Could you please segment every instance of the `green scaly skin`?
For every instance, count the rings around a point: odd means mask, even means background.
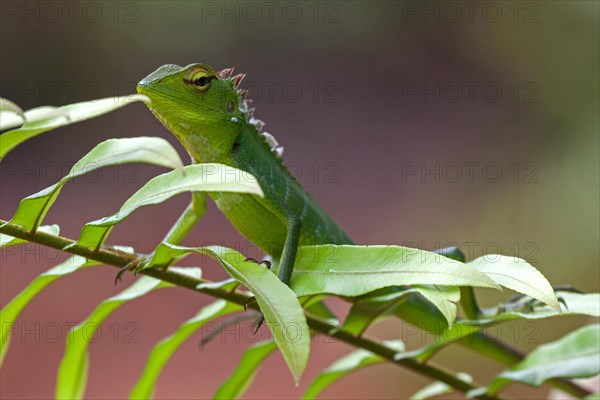
[[[209,193],[219,208],[243,235],[273,257],[279,266],[278,276],[286,285],[290,283],[296,252],[299,245],[322,244],[353,244],[352,240],[318,205],[293,177],[282,163],[278,154],[281,150],[270,135],[261,133],[262,123],[253,118],[253,109],[248,109],[244,91],[237,89],[244,75],[232,76],[232,69],[226,69],[216,73],[206,64],[192,64],[185,67],[174,65],[163,66],[138,83],[137,90],[151,99],[150,110],[178,139],[196,163],[222,163],[250,173],[257,179],[264,193],[264,198],[248,194],[224,193]],[[395,312],[399,317],[426,331],[439,334],[446,325],[445,319],[432,305],[418,296],[412,296]],[[501,343],[478,332],[457,342],[504,364],[513,365],[523,358],[521,354]],[[200,192],[192,194],[192,202],[167,235],[165,241],[178,245],[204,214],[206,194]],[[478,314],[479,310],[476,304],[469,304],[473,296],[464,296],[464,308]],[[461,259],[462,255],[445,254],[450,257]],[[556,387],[572,385],[561,381]],[[441,249],[442,254],[449,249]]]
[[[352,244],[351,240],[345,233],[319,206],[287,170],[278,154],[279,149],[268,134],[261,133],[262,123],[252,117],[254,109],[248,109],[245,94],[238,87],[243,75],[231,76],[231,69],[215,73],[209,66],[202,64],[192,64],[185,67],[170,65],[162,66],[139,83],[138,92],[149,97],[152,101],[149,107],[154,114],[180,141],[195,163],[220,163],[246,171],[256,177],[264,193],[264,198],[249,194],[227,193],[209,193],[211,198],[234,226],[247,238],[279,262],[279,277],[286,284],[290,283],[296,251],[299,245],[322,244]]]

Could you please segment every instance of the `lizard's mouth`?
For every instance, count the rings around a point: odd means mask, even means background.
[[[203,111],[207,112],[223,113],[223,111],[205,104],[188,100],[188,99],[180,97],[166,90],[162,90],[157,87],[155,80],[148,80],[151,75],[138,83],[136,88],[137,92],[150,98],[152,103],[156,107],[161,107],[156,103],[160,103],[162,99],[169,102],[188,104],[189,108],[199,112]],[[150,103],[148,108],[153,108]]]
[[[145,79],[138,83],[136,87],[137,94],[138,93],[144,95],[152,99],[152,95],[156,93],[158,91],[157,90],[151,87],[145,80]]]

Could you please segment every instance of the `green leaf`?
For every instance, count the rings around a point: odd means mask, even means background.
[[[311,315],[329,322],[329,323],[337,326],[339,324],[339,320],[337,316],[332,312],[323,300],[327,297],[323,295],[313,295],[311,296],[305,297],[299,299],[302,306],[305,310],[307,312]]]
[[[397,307],[394,312],[395,316],[411,324],[416,328],[428,333],[433,337],[435,335],[435,342],[431,345],[421,349],[401,353],[396,355],[396,359],[402,359],[407,357],[414,358],[418,361],[426,361],[429,357],[448,344],[460,339],[465,336],[476,334],[482,327],[472,327],[461,320],[457,321],[450,328],[444,317],[432,303],[425,301],[419,296],[410,294],[401,306]],[[426,353],[423,360],[418,357],[421,353]]]
[[[558,378],[584,378],[594,376],[600,373],[600,324],[586,326],[568,334],[557,341],[541,345],[528,354],[524,359],[512,368],[503,372],[495,377],[491,384],[487,389],[489,394],[495,394],[512,381],[517,381],[534,386],[541,386],[547,379]]]
[[[146,101],[148,97],[141,95],[130,95],[121,97],[107,98],[91,101],[72,104],[56,108],[47,106],[29,110],[24,113],[25,122],[20,128],[8,131],[0,135],[0,161],[9,152],[18,145],[27,140],[40,134],[53,129],[96,117],[107,113],[137,101]]]
[[[584,399],[587,400],[600,400],[600,391],[599,391],[585,397]]]
[[[451,393],[456,390],[445,383],[437,381],[426,386],[411,396],[409,400],[423,400],[427,399],[444,394]],[[457,377],[463,381],[469,383],[473,381],[472,377],[468,374],[464,373],[458,373]]]
[[[0,248],[11,246],[28,242],[25,240],[17,238],[4,234],[0,234]],[[54,235],[59,235],[60,229],[58,225],[55,224],[53,225],[40,226],[38,230],[42,232]]]
[[[550,306],[559,312],[561,311],[560,305],[552,287],[543,275],[534,267],[525,260],[509,256],[490,254],[471,261],[467,264],[484,273],[500,285],[527,295],[540,301]]]
[[[75,164],[67,175],[55,184],[22,200],[19,204],[18,208],[10,223],[20,225],[34,231],[41,223],[47,212],[58,196],[64,184],[74,178],[103,167],[135,162],[144,162],[171,168],[181,168],[182,163],[175,149],[165,139],[152,137],[138,137],[132,138],[110,139],[99,144]]]
[[[600,293],[580,293],[565,291],[558,291],[554,294],[565,304],[561,304],[562,313],[558,313],[554,308],[546,305],[532,305],[530,298],[524,297],[518,301],[502,307],[506,309],[499,313],[497,307],[486,311],[486,315],[477,320],[468,320],[469,324],[485,325],[518,319],[529,319],[533,320],[559,316],[562,315],[585,315],[595,317],[600,317]]]
[[[162,370],[175,351],[192,335],[205,324],[221,316],[236,312],[243,310],[241,306],[221,300],[218,300],[213,303],[203,308],[192,318],[186,321],[171,335],[165,338],[155,345],[149,356],[141,376],[130,394],[130,399],[147,399],[152,398],[155,388],[157,380]]]
[[[420,286],[412,288],[401,287],[385,288],[358,298],[353,305],[345,321],[342,329],[356,336],[362,335],[367,328],[376,321],[384,317],[397,312],[409,298],[408,295],[418,293],[422,295],[427,294],[426,299],[433,298],[432,304],[439,309],[448,306],[444,303],[452,303],[460,300],[460,290],[455,287],[443,287],[439,288]],[[440,310],[448,322],[448,326],[435,322],[420,320],[417,326],[421,327],[430,326],[439,328],[440,336],[436,341],[439,346],[445,340],[452,341],[457,340],[462,328],[464,327],[462,323],[458,323],[458,330],[451,330],[452,324],[456,316],[456,309],[450,309],[447,316],[444,311]],[[416,357],[427,350],[422,349],[410,352],[404,352],[397,355],[399,359],[411,356]],[[469,329],[470,333],[476,329]],[[449,333],[448,337],[442,333]]]
[[[13,102],[9,100],[4,98],[0,98],[0,112],[12,112],[18,114],[22,114],[23,110],[17,105]]]
[[[428,399],[445,394],[452,393],[454,389],[445,383],[440,381],[436,381],[424,387],[412,395],[408,400],[424,400]]]
[[[215,258],[231,276],[247,287],[254,295],[272,335],[284,358],[296,382],[298,382],[306,366],[310,350],[310,337],[305,315],[298,299],[288,286],[282,283],[272,271],[251,261],[246,262],[244,256],[235,250],[219,246],[211,246],[191,248],[161,243],[157,248],[149,265],[160,265],[167,260],[177,260],[193,252],[203,253]]]
[[[443,326],[440,324],[435,324],[429,325],[425,324],[418,327],[436,335],[435,341],[431,344],[415,350],[405,352],[397,355],[396,360],[411,358],[420,362],[426,362],[445,347],[470,335],[473,335],[482,330],[484,326],[474,326],[462,321],[457,321],[451,326]]]
[[[148,294],[151,290],[169,287],[174,285],[144,275],[130,286],[118,294],[103,301],[96,308],[84,321],[72,329],[67,339],[65,353],[61,361],[58,373],[56,391],[56,399],[72,399],[81,398],[85,385],[81,378],[87,373],[85,368],[88,356],[88,348],[90,343],[103,321],[113,312],[125,303]],[[200,270],[195,268],[187,268],[185,269],[176,269],[180,272],[200,278]]]
[[[571,378],[582,378],[594,376],[600,373],[600,324],[586,326],[568,334],[557,341],[541,345],[528,354],[526,358],[513,368],[500,374],[501,377],[537,386],[549,379],[558,377]]]
[[[385,288],[362,296],[357,299],[352,306],[344,322],[342,329],[349,332],[355,336],[361,336],[367,328],[378,320],[394,312],[398,306],[400,306],[407,295],[418,292],[413,288],[407,288],[393,287],[391,288]]]
[[[242,192],[263,196],[262,191],[255,178],[246,172],[221,164],[205,163],[207,164],[196,164],[187,166],[180,170],[168,172],[153,178],[127,200],[116,214],[86,224],[82,230],[78,244],[97,248],[103,243],[113,226],[119,223],[139,207],[161,203],[178,194],[189,191],[228,192]]]
[[[261,364],[277,347],[275,343],[271,341],[262,341],[249,347],[245,352],[232,375],[228,377],[226,381],[219,387],[213,396],[214,399],[236,399],[242,396],[251,383],[256,373],[258,368]]]
[[[558,291],[555,293],[565,304],[563,307],[563,314],[567,315],[574,314],[588,315],[595,317],[600,317],[600,293],[580,293],[565,291]]]
[[[21,108],[14,103],[4,98],[0,98],[0,130],[10,129],[19,126],[23,124],[25,120],[24,114]]]
[[[72,255],[64,262],[52,268],[38,276],[22,291],[6,305],[0,312],[1,329],[0,346],[0,366],[8,349],[11,331],[14,323],[22,311],[33,298],[37,295],[48,285],[59,278],[86,267],[100,264],[92,260],[88,261],[82,257]]]
[[[355,297],[385,287],[407,285],[427,285],[472,286],[499,288],[489,277],[468,265],[432,252],[398,246],[381,246],[322,245],[318,246],[303,246],[299,248],[291,284],[292,289],[300,296],[324,293]]]
[[[435,343],[413,351],[402,353],[401,358],[408,357],[424,362],[429,359],[444,347],[465,337],[476,333],[484,328],[504,322],[520,319],[534,320],[559,316],[574,315],[584,315],[596,317],[600,316],[600,293],[584,294],[566,291],[559,291],[555,293],[567,305],[562,305],[564,313],[560,314],[555,310],[547,305],[541,305],[530,311],[524,312],[510,311],[495,315],[484,316],[477,320],[462,320],[457,322],[451,327],[444,327],[440,324],[433,322],[426,322],[420,319],[421,327],[436,328],[431,331],[437,335]],[[519,303],[526,303],[531,300],[525,296]],[[400,315],[404,320],[406,315]],[[401,311],[407,312],[406,308]]]
[[[457,310],[456,302],[460,301],[460,290],[458,287],[450,286],[430,286],[418,285],[414,289],[417,291],[437,308],[442,313],[451,328],[456,318]]]
[[[11,111],[0,111],[0,131],[5,130],[16,128],[20,126],[25,122],[23,114],[19,114]]]
[[[240,284],[236,279],[231,278],[222,281],[212,282],[203,282],[197,285],[195,289],[218,289],[228,291],[232,291],[236,289]]]
[[[301,399],[315,399],[326,389],[337,381],[353,372],[368,366],[379,363],[385,363],[385,359],[366,350],[361,349],[353,352],[335,362],[322,372],[313,380],[308,388],[303,395]],[[399,341],[389,341],[384,343],[389,347],[400,352],[404,351],[404,344]]]
[[[84,395],[87,384],[88,375],[89,371],[89,354],[86,352],[83,358],[80,370],[78,371],[74,371],[75,376],[73,378],[74,381],[77,382],[77,386],[74,387],[74,395],[71,399],[82,399]],[[57,399],[61,399],[58,396]]]

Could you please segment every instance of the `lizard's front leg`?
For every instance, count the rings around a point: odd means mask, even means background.
[[[301,225],[300,220],[293,218],[289,220],[288,225],[287,234],[279,267],[278,276],[282,282],[289,286],[291,279],[300,237]]]
[[[301,226],[300,221],[294,218],[288,222],[287,234],[282,254],[279,265],[278,276],[280,280],[288,286],[290,283],[299,242]],[[254,334],[259,330],[264,321],[264,317],[262,314],[257,322]],[[254,301],[254,297],[251,297],[244,306]]]

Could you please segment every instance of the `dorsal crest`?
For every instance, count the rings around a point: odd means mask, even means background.
[[[244,116],[245,121],[255,127],[258,133],[276,156],[282,158],[284,148],[278,142],[270,133],[263,131],[265,123],[261,120],[254,117],[255,109],[248,106],[253,101],[247,97],[248,91],[240,88],[240,84],[247,74],[238,74],[233,76],[234,67],[230,68],[226,68],[218,72],[217,75],[219,78],[229,80],[236,91],[238,95],[238,106],[239,110]]]

